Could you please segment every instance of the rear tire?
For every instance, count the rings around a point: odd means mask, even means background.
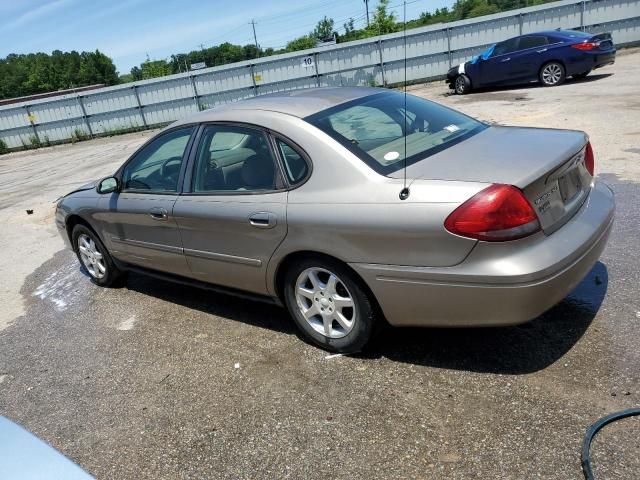
[[[459,95],[463,95],[469,93],[471,90],[471,82],[468,76],[464,74],[460,74],[454,81],[454,92]]]
[[[325,350],[342,353],[353,353],[361,351],[371,338],[378,317],[375,301],[371,298],[366,287],[358,276],[343,264],[335,260],[318,257],[309,257],[297,261],[287,270],[284,280],[284,298],[287,308],[304,337]]]
[[[72,233],[72,244],[75,252],[81,265],[88,274],[92,282],[100,286],[105,287],[114,286],[122,280],[124,276],[122,271],[118,269],[108,251],[96,234],[92,230],[81,224],[74,226]]]
[[[577,79],[584,79],[592,71],[590,70],[587,71],[582,73],[572,75],[572,78]]]
[[[553,62],[549,62],[542,67],[539,74],[539,79],[543,86],[549,87],[556,86],[564,82],[565,78],[565,70],[564,66],[560,63],[556,61],[551,61]]]

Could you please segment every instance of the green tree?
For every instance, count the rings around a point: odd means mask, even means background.
[[[305,35],[307,36],[300,37],[287,43],[285,50],[288,52],[313,48],[316,46],[316,39],[311,35]]]
[[[468,13],[468,16],[465,18],[471,18],[480,16],[487,15],[499,12],[500,10],[496,5],[488,3],[488,0],[478,0],[473,7]]]
[[[367,29],[371,32],[371,35],[380,35],[394,32],[399,30],[399,26],[396,22],[395,13],[387,11],[389,2],[389,0],[380,0],[373,15],[372,21]]]
[[[173,73],[172,69],[171,64],[164,60],[152,60],[148,59],[141,64],[142,79],[147,79],[160,77],[172,74]]]
[[[329,18],[325,17],[318,22],[312,34],[316,38],[322,40],[328,39],[333,37],[334,33],[334,20]]]
[[[142,71],[140,67],[134,66],[130,71],[131,78],[135,81],[142,80],[143,78]]]
[[[0,98],[8,98],[97,84],[113,85],[119,82],[117,71],[111,59],[99,51],[79,53],[75,51],[65,52],[55,50],[50,54],[43,53],[21,54],[9,54],[6,58],[0,59]]]

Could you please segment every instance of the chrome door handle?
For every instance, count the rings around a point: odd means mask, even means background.
[[[510,56],[509,58],[503,59],[502,58],[501,62],[506,62],[511,60]]]
[[[167,220],[168,216],[168,213],[166,209],[159,207],[154,207],[149,210],[149,215],[150,215],[152,219],[161,221],[166,220]]]
[[[277,219],[276,215],[270,212],[259,212],[249,215],[249,223],[253,226],[259,228],[263,228],[267,229],[275,227],[277,223]]]
[[[536,51],[538,53],[542,53],[547,51],[548,49],[546,48],[541,49]]]

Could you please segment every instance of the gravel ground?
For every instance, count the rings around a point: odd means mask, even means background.
[[[439,478],[581,478],[579,453],[585,429],[603,415],[640,404],[640,392],[640,259],[637,254],[640,217],[636,199],[640,198],[640,104],[635,80],[640,74],[640,52],[625,51],[614,66],[556,88],[532,87],[482,92],[463,97],[450,96],[443,82],[411,87],[412,93],[431,98],[483,119],[504,124],[585,129],[592,137],[599,176],[613,187],[618,203],[617,222],[602,260],[566,300],[531,323],[517,327],[493,329],[388,330],[363,356],[331,356],[299,340],[284,310],[133,275],[122,289],[100,289],[88,281],[71,253],[65,250],[52,224],[53,200],[78,185],[111,172],[153,131],[0,156],[0,254],[0,413],[25,426],[99,478],[292,478],[398,479]],[[593,443],[593,463],[598,480],[640,478],[640,423],[636,417],[605,427]]]

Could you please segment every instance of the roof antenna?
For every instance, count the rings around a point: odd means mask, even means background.
[[[403,29],[404,51],[404,127],[403,131],[404,135],[404,168],[403,166],[404,176],[403,188],[399,195],[400,200],[405,200],[409,197],[410,191],[407,185],[407,112],[407,65],[406,42],[406,0],[403,0]]]

